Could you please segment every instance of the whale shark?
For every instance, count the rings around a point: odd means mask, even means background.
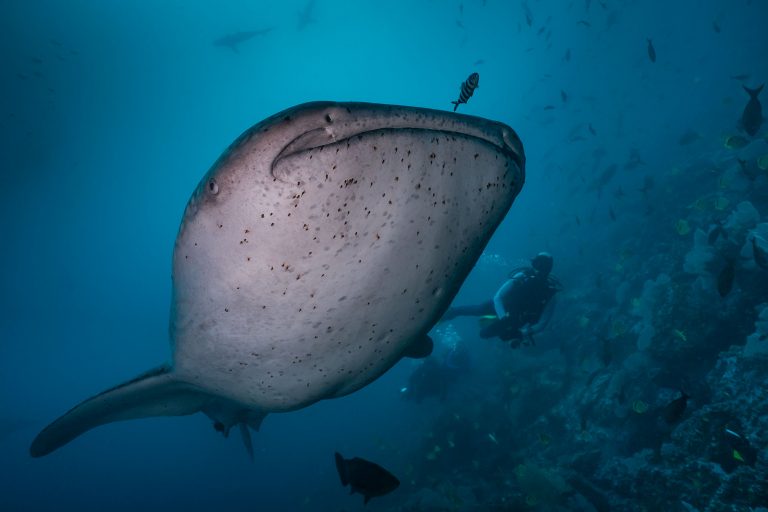
[[[428,333],[442,316],[523,186],[525,163],[523,144],[510,126],[483,118],[423,108],[367,103],[314,102],[292,107],[260,122],[240,135],[219,157],[192,193],[182,217],[173,252],[170,327],[172,361],[81,402],[41,431],[29,447],[33,457],[46,455],[100,424],[139,418],[204,413],[225,436],[237,426],[252,455],[250,430],[258,430],[266,414],[298,410],[322,400],[348,395],[374,381],[404,357],[428,357],[433,345]]]

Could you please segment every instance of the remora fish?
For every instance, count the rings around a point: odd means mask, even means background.
[[[476,117],[420,108],[360,103],[317,102],[300,105],[270,117],[243,133],[219,158],[197,186],[186,208],[174,247],[171,322],[172,365],[163,366],[82,402],[44,429],[31,444],[31,456],[44,456],[94,427],[110,422],[153,416],[205,413],[223,433],[243,424],[256,430],[267,413],[298,410],[323,399],[345,396],[371,383],[404,357],[427,354],[431,341],[427,334],[444,313],[523,186],[525,159],[522,144],[513,130],[503,124]]]

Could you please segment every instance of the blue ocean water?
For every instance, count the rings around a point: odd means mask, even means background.
[[[2,171],[4,195],[0,205],[0,510],[285,510],[362,510],[362,499],[340,485],[332,453],[376,461],[401,479],[399,489],[366,505],[369,510],[598,510],[603,502],[583,487],[589,485],[614,510],[755,510],[768,504],[768,412],[765,406],[768,280],[749,242],[768,250],[768,122],[752,137],[738,124],[749,97],[741,85],[756,88],[768,79],[768,5],[765,1],[493,0],[214,2],[197,1],[129,2],[4,0],[0,5]],[[236,434],[225,440],[203,415],[139,420],[101,426],[45,458],[31,459],[28,446],[39,430],[80,401],[170,359],[168,336],[171,254],[181,215],[194,187],[223,150],[246,128],[287,107],[314,100],[363,101],[452,110],[464,79],[478,71],[481,85],[459,112],[505,122],[521,136],[527,157],[525,186],[453,303],[488,301],[510,272],[540,251],[551,252],[563,288],[552,321],[531,346],[513,349],[498,340],[480,339],[474,319],[458,319],[433,331],[438,359],[459,341],[469,350],[471,365],[421,401],[406,400],[401,391],[423,361],[404,360],[372,384],[348,397],[321,402],[301,411],[270,415],[254,438],[255,462],[249,460]],[[722,462],[702,446],[724,446],[723,429],[736,430],[758,453],[756,462]],[[643,423],[683,391],[692,396],[680,422],[661,429]],[[736,269],[733,290],[717,294],[717,281],[730,260]],[[213,42],[232,33],[262,30],[233,49]],[[719,221],[731,236],[706,243]],[[723,427],[706,435],[705,424]]]

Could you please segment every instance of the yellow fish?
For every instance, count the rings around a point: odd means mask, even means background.
[[[714,208],[721,211],[725,209],[729,204],[730,203],[728,199],[724,197],[721,196],[716,199],[714,203]]]
[[[679,235],[684,236],[690,233],[690,226],[687,220],[683,219],[679,219],[675,224],[675,228]]]
[[[749,141],[744,136],[738,135],[730,135],[725,138],[724,145],[727,148],[732,150],[736,149],[740,149],[748,145]]]
[[[757,167],[764,171],[768,170],[768,154],[767,154],[760,156],[757,160]]]
[[[708,200],[704,198],[699,198],[688,206],[689,209],[704,210],[708,208]]]

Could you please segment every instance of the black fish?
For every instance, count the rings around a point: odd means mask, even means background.
[[[463,103],[467,103],[468,99],[473,95],[475,89],[479,87],[479,74],[475,72],[470,75],[461,85],[460,91],[460,95],[457,101],[450,102],[454,105],[454,113],[457,109],[459,104]]]
[[[744,129],[750,136],[754,136],[759,130],[763,120],[761,104],[758,97],[763,88],[764,84],[755,89],[751,89],[743,85],[744,90],[750,95],[750,99],[747,104],[743,112],[741,121]]]
[[[681,418],[687,407],[687,402],[690,397],[685,392],[681,390],[681,396],[675,399],[665,406],[663,412],[663,416],[666,422],[671,425],[678,422]]]
[[[768,270],[768,256],[766,253],[766,251],[759,247],[754,236],[751,239],[753,251],[753,255],[755,262],[757,266],[764,270]]]
[[[725,239],[727,239],[727,234],[721,222],[719,220],[716,226],[712,229],[708,235],[708,245],[713,245],[721,235]]]
[[[364,505],[372,498],[385,495],[395,490],[400,484],[399,480],[389,472],[380,466],[372,462],[360,458],[344,459],[337,451],[335,454],[335,461],[341,482],[343,486],[350,485],[351,493],[357,492],[364,495]]]
[[[734,260],[728,260],[725,267],[720,272],[717,279],[717,288],[720,295],[723,298],[728,295],[732,288],[735,275],[735,264]]]
[[[648,54],[650,60],[655,63],[656,61],[656,52],[651,39],[647,39],[648,44],[647,48]]]
[[[565,54],[564,55],[563,59],[565,62],[569,62],[571,59],[571,51],[570,49],[571,48],[567,49]]]
[[[568,97],[567,93],[563,90],[561,90],[560,93],[562,102],[565,103],[567,102],[568,98]]]
[[[754,181],[758,177],[759,173],[759,169],[755,166],[750,165],[750,162],[747,161],[740,158],[736,158],[741,170],[744,174],[750,181]]]
[[[591,123],[588,124],[588,129],[590,133],[594,136],[596,136],[596,131]]]

